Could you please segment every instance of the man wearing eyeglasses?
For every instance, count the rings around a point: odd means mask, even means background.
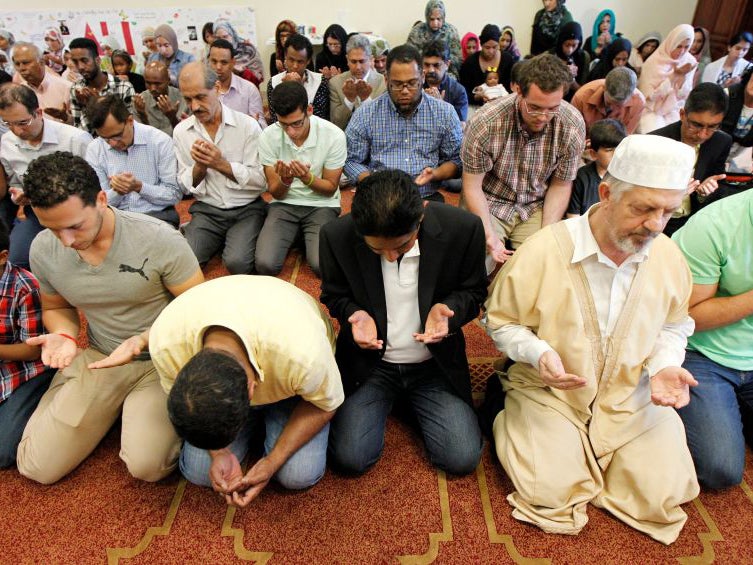
[[[422,91],[423,77],[421,54],[411,45],[401,45],[391,50],[387,59],[387,75],[388,93],[379,97],[371,103],[356,110],[347,126],[348,156],[345,166],[347,178],[359,181],[380,169],[401,169],[412,176],[422,198],[443,201],[443,197],[438,191],[443,181],[457,177],[461,168],[460,149],[462,138],[461,125],[454,107]]]
[[[222,105],[215,87],[217,76],[213,70],[197,61],[184,65],[179,78],[179,87],[188,107],[194,114],[174,127],[173,139],[178,162],[178,181],[184,191],[196,197],[190,209],[192,220],[185,228],[186,239],[202,265],[206,263],[221,249],[223,261],[230,274],[249,274],[254,270],[256,242],[264,220],[266,204],[260,196],[266,189],[266,181],[259,159],[258,144],[261,128],[255,119]]]
[[[39,105],[37,95],[27,86],[6,83],[0,90],[0,117],[9,131],[3,135],[0,144],[0,162],[4,171],[0,171],[0,194],[2,198],[3,218],[11,228],[9,262],[24,268],[29,269],[29,248],[34,237],[43,229],[24,196],[23,177],[30,162],[41,156],[58,151],[67,151],[81,157],[85,156],[87,147],[92,139],[88,133],[69,125],[47,118]],[[15,220],[17,205],[24,206],[24,219]]]
[[[346,45],[346,58],[349,68],[347,72],[331,77],[329,85],[330,93],[330,113],[332,122],[344,130],[356,108],[371,102],[386,91],[386,85],[384,77],[372,69],[371,45],[369,40],[365,35],[357,34],[349,39]]]
[[[289,81],[276,86],[269,101],[277,116],[277,122],[262,132],[259,141],[259,153],[270,193],[274,198],[269,205],[267,215],[257,243],[256,266],[258,274],[275,276],[281,271],[287,252],[301,231],[305,242],[307,262],[315,274],[319,275],[319,233],[322,226],[340,215],[340,199],[339,182],[347,154],[345,134],[339,127],[314,115],[304,87],[300,83]]]
[[[666,226],[664,233],[670,236],[687,222],[691,215],[715,198],[708,199],[718,188],[720,180],[726,178],[725,172],[726,162],[732,143],[732,136],[720,130],[728,105],[728,98],[722,87],[713,83],[701,83],[692,90],[687,99],[684,108],[680,110],[680,120],[650,133],[667,137],[681,142],[694,148],[697,156],[693,177],[688,188],[689,192],[680,208],[675,213]]]
[[[98,136],[87,148],[86,159],[95,171],[107,196],[108,204],[121,210],[142,213],[161,219],[177,228],[179,224],[179,217],[174,205],[181,200],[182,192],[177,181],[177,165],[172,140],[167,134],[153,127],[135,122],[121,98],[115,95],[108,95],[90,101],[87,110],[91,124]]]
[[[463,199],[468,209],[481,217],[485,229],[487,252],[487,269],[492,272],[495,263],[504,263],[513,253],[506,248],[507,240],[515,250],[531,235],[545,226],[561,220],[565,213],[585,143],[585,124],[580,113],[562,99],[572,80],[572,75],[564,62],[554,55],[544,54],[523,63],[519,84],[520,93],[486,105],[474,115],[467,129],[462,151],[463,171]]]

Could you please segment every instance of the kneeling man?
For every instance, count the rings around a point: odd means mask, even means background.
[[[333,422],[330,441],[333,460],[344,472],[363,473],[380,458],[383,449],[386,420],[394,401],[408,401],[415,412],[431,463],[445,471],[459,475],[473,472],[481,455],[482,439],[471,398],[470,378],[462,326],[476,318],[486,294],[484,231],[479,217],[445,204],[423,203],[412,177],[401,170],[382,170],[360,181],[350,214],[323,226],[320,237],[320,261],[322,273],[322,301],[340,324],[336,355],[348,396]]]
[[[181,472],[192,483],[208,486],[223,494],[229,504],[243,507],[250,503],[274,476],[286,489],[305,489],[318,482],[325,470],[330,418],[343,400],[342,384],[333,353],[334,335],[330,321],[313,298],[293,285],[272,277],[236,275],[218,278],[196,287],[165,308],[152,327],[149,339],[150,354],[165,390],[169,392],[168,414],[179,435],[185,440],[179,463]],[[265,425],[264,456],[244,474],[239,466],[248,452],[254,426]]]
[[[577,534],[587,523],[586,506],[590,502],[666,545],[675,541],[688,517],[679,506],[697,496],[699,489],[681,421],[675,410],[689,403],[689,387],[697,383],[682,365],[687,338],[694,329],[687,312],[693,282],[681,251],[662,232],[670,216],[681,203],[693,171],[696,153],[684,144],[658,136],[634,135],[622,140],[599,187],[600,201],[583,216],[548,226],[526,241],[505,265],[493,283],[487,305],[487,329],[498,347],[516,362],[501,380],[506,393],[505,406],[493,422],[497,454],[516,491],[507,497],[516,519],[534,524],[549,533]]]

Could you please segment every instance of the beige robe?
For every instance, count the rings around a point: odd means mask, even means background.
[[[653,242],[648,258],[639,266],[613,334],[602,341],[590,288],[581,264],[571,262],[574,244],[563,222],[538,231],[506,264],[494,281],[487,304],[489,330],[516,323],[527,327],[559,353],[566,371],[587,378],[583,388],[567,391],[545,387],[536,367],[521,362],[512,366],[502,381],[507,394],[505,407],[493,424],[498,457],[517,490],[508,497],[515,518],[536,524],[547,532],[577,534],[587,521],[586,506],[589,501],[667,545],[676,539],[687,518],[680,505],[696,497],[699,489],[681,421],[674,409],[651,404],[650,387],[644,366],[664,325],[685,320],[693,280],[680,250],[663,234]]]

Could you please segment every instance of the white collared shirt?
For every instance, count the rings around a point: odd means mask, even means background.
[[[425,344],[415,340],[413,333],[422,332],[418,301],[418,279],[420,255],[419,244],[417,238],[412,248],[402,256],[400,261],[389,262],[382,256],[381,266],[387,313],[387,336],[383,360],[392,363],[418,363],[430,359],[432,356]]]
[[[91,134],[78,128],[45,118],[44,122],[42,140],[36,147],[16,136],[11,130],[4,134],[0,143],[0,159],[8,177],[8,186],[23,187],[22,179],[30,162],[42,156],[59,151],[67,151],[85,159],[87,147],[92,140]]]
[[[347,97],[343,96],[343,100],[344,104],[349,110],[353,111],[356,107],[356,103],[350,101]],[[365,99],[361,99],[359,96],[357,99],[360,103],[358,106],[367,104],[373,100],[371,95]],[[350,78],[354,78],[354,80],[362,80],[367,83],[372,71],[371,67],[368,72],[364,76],[362,79],[355,79],[351,74]]]
[[[564,221],[575,246],[570,263],[581,263],[588,281],[596,310],[603,346],[606,338],[612,333],[625,305],[633,280],[640,264],[649,257],[650,246],[629,256],[619,267],[601,251],[592,233],[588,218],[599,204],[595,204],[583,215]],[[667,366],[681,366],[684,359],[687,337],[693,333],[694,321],[688,315],[684,322],[673,324],[665,324],[657,339],[653,352],[646,362],[647,373],[651,376]],[[546,341],[540,339],[527,327],[515,324],[508,324],[492,332],[491,336],[497,347],[512,359],[538,367],[538,360],[544,352],[552,349]]]
[[[258,154],[258,139],[262,131],[256,120],[222,105],[222,119],[214,140],[207,132],[203,125],[193,115],[182,121],[174,128],[173,138],[178,162],[178,180],[183,190],[196,196],[197,200],[222,209],[228,209],[242,206],[254,201],[266,190],[266,182]],[[205,177],[197,186],[193,187],[193,170],[194,162],[190,153],[193,143],[200,138],[216,145],[230,164],[235,180],[232,180],[214,169],[208,169]]]

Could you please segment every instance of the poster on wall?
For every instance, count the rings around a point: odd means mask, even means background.
[[[216,6],[212,8],[179,8],[171,7],[153,8],[71,10],[49,11],[0,11],[0,27],[11,31],[17,41],[29,41],[45,49],[44,34],[47,29],[54,28],[60,31],[66,44],[76,37],[89,37],[100,45],[105,37],[113,37],[122,48],[134,56],[134,60],[141,60],[142,44],[141,31],[148,27],[155,27],[161,24],[169,24],[177,34],[180,49],[193,54],[199,59],[203,58],[204,48],[201,31],[206,22],[213,22],[221,18],[229,20],[241,37],[257,46],[255,15],[251,7],[228,7]]]

